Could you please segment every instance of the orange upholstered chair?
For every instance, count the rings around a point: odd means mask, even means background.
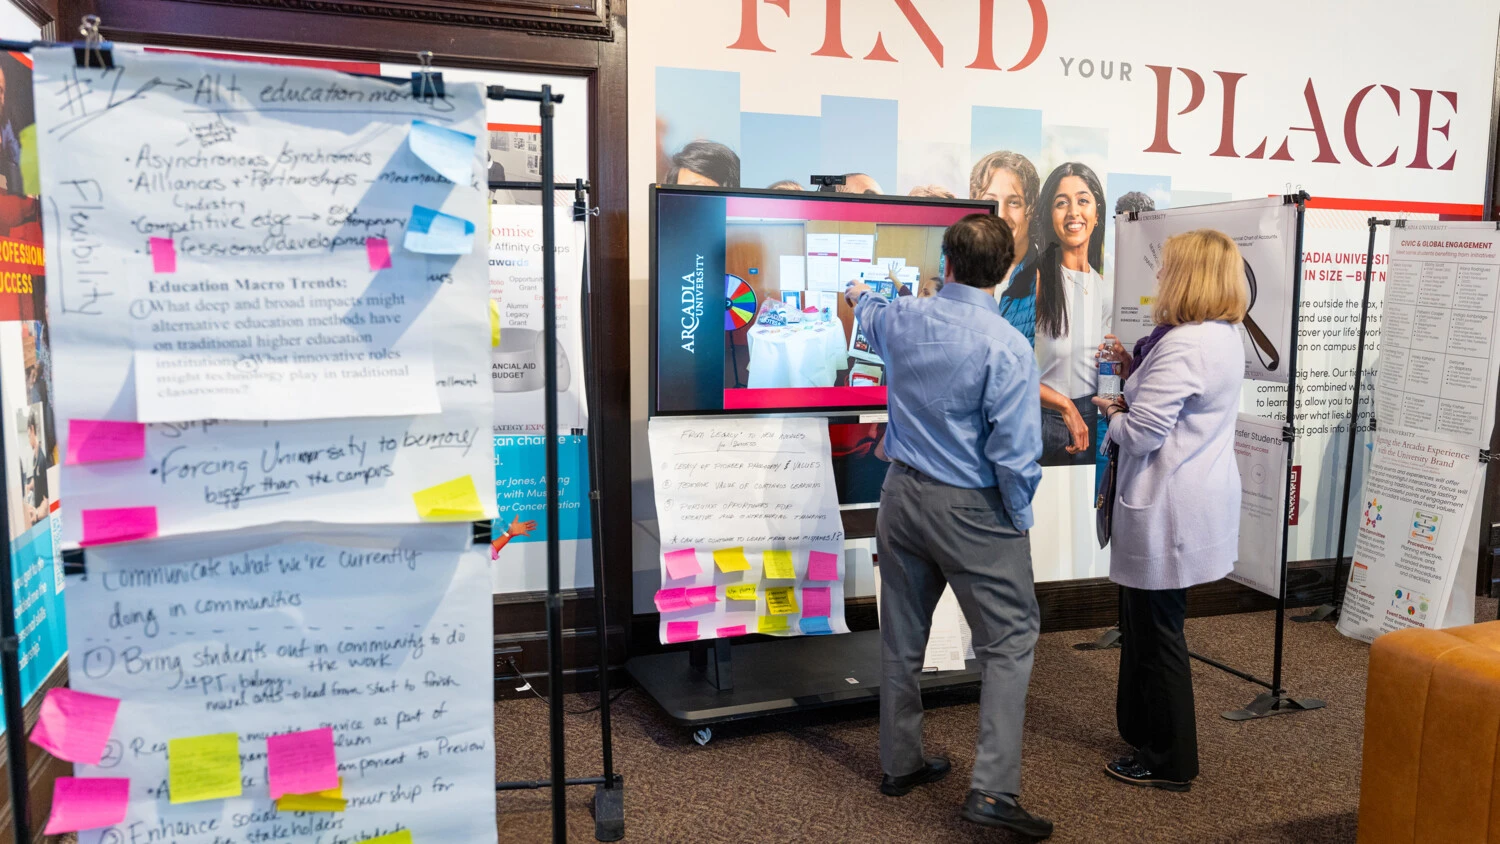
[[[1477,842],[1500,844],[1500,621],[1443,630],[1406,629],[1381,636],[1370,649],[1358,832],[1358,844]]]

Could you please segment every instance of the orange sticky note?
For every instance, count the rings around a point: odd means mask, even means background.
[[[423,489],[412,494],[420,518],[424,520],[447,521],[471,521],[484,518],[484,509],[471,475],[464,475],[452,480]]]
[[[82,527],[82,538],[79,545],[87,546],[130,541],[155,537],[158,531],[157,514],[154,506],[120,508],[86,509],[81,511]]]
[[[139,422],[72,419],[69,423],[65,462],[70,465],[112,461],[141,459],[145,453],[145,425]]]

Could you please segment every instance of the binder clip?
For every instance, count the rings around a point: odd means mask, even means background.
[[[422,51],[417,54],[422,70],[411,74],[411,80],[413,95],[416,99],[424,100],[445,98],[445,90],[442,72],[433,72],[431,68],[434,54],[430,51]]]
[[[87,570],[84,549],[65,549],[62,554],[62,566],[64,575],[81,575],[87,580]]]
[[[1139,211],[1134,209],[1127,212],[1127,222],[1135,222],[1139,220]]]
[[[1493,460],[1493,455],[1491,451],[1487,449],[1481,449],[1478,454],[1478,461],[1483,464],[1487,464]]]
[[[83,18],[79,30],[84,39],[82,44],[75,43],[73,47],[77,68],[109,70],[114,69],[111,43],[103,41],[99,30],[101,22],[100,16],[90,14]]]
[[[1401,218],[1393,221],[1394,227],[1404,229],[1407,221],[1406,218]]]

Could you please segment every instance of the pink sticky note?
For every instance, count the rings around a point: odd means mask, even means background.
[[[369,269],[373,271],[392,268],[388,241],[383,238],[366,238],[366,245]]]
[[[109,461],[140,460],[145,454],[145,425],[137,422],[72,419],[69,423],[65,462],[71,465]]]
[[[810,551],[807,581],[834,581],[838,579],[838,558],[836,554],[820,551]]]
[[[176,273],[176,257],[174,240],[168,238],[151,237],[149,242],[154,271],[158,273]]]
[[[685,591],[685,598],[687,603],[690,607],[694,607],[718,601],[717,591],[717,587],[713,586],[687,588]]]
[[[50,816],[43,834],[50,835],[111,826],[121,823],[126,816],[130,781],[126,778],[60,777],[55,782]]]
[[[667,643],[676,643],[697,640],[699,636],[698,631],[699,623],[695,621],[672,621],[667,624]]]
[[[87,546],[151,538],[157,536],[158,526],[155,506],[99,509],[86,509],[82,511],[82,538],[80,545]]]
[[[31,741],[57,758],[77,763],[96,765],[100,763],[113,727],[120,701],[114,698],[90,694],[59,687],[48,691],[39,709],[38,719],[30,737]]]
[[[738,626],[722,627],[716,629],[716,635],[720,638],[725,638],[744,635],[746,634],[746,625],[736,625]]]
[[[686,598],[686,589],[681,587],[659,590],[655,597],[655,603],[659,612],[668,612],[686,609],[693,605]]]
[[[826,617],[830,615],[831,607],[830,587],[807,587],[802,590],[802,617]]]
[[[339,780],[332,727],[317,729],[267,737],[267,757],[268,781],[271,799],[277,799],[286,794],[306,794],[338,788]]]
[[[676,579],[694,576],[702,572],[697,557],[696,549],[681,549],[664,554],[668,577]]]

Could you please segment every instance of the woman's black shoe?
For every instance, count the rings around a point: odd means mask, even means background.
[[[1170,780],[1156,775],[1143,765],[1137,762],[1133,756],[1127,756],[1106,764],[1105,769],[1109,775],[1123,782],[1139,786],[1157,788],[1174,792],[1185,792],[1190,790],[1191,786],[1190,782]]]
[[[1005,828],[1030,838],[1043,839],[1051,836],[1054,826],[1051,821],[1033,815],[1024,810],[1014,798],[971,789],[961,815],[969,821],[986,826]]]
[[[917,786],[938,781],[945,777],[951,770],[951,763],[944,757],[927,757],[923,768],[910,774],[894,777],[887,775],[883,776],[880,791],[886,795],[896,797],[904,796]]]

